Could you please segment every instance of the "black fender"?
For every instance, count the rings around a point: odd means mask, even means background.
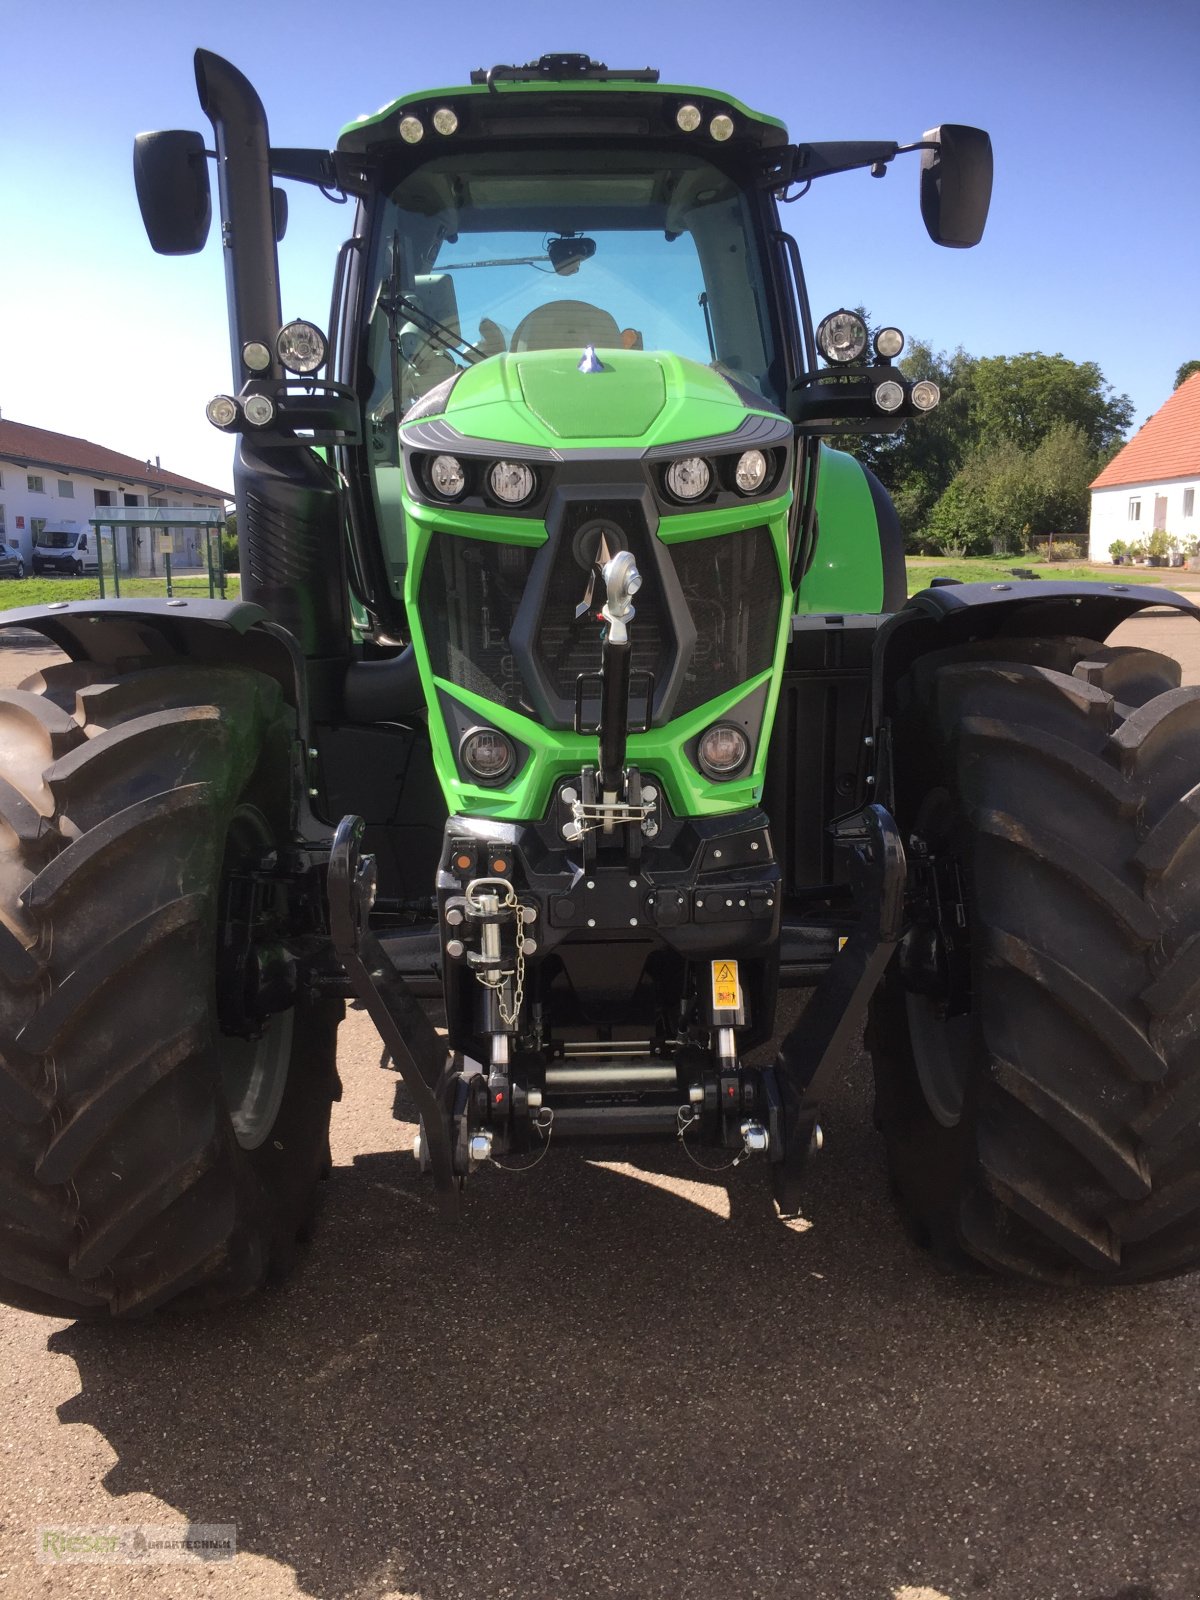
[[[930,652],[981,639],[993,638],[1082,636],[1103,642],[1124,620],[1149,607],[1168,608],[1200,620],[1200,607],[1177,592],[1149,585],[1035,579],[996,583],[950,584],[920,591],[880,627],[874,643],[872,666],[872,724],[879,731],[893,711],[894,687],[917,658]]]
[[[300,738],[308,738],[310,722],[305,661],[295,637],[271,620],[263,608],[248,602],[174,598],[83,600],[22,608],[0,613],[0,631],[17,628],[37,631],[74,660],[92,661],[101,665],[185,658],[202,664],[244,667],[261,672],[279,682],[286,700],[296,711]]]

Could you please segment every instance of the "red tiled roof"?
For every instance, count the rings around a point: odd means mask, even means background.
[[[136,459],[88,441],[0,418],[0,460],[19,464],[85,473],[151,488],[198,493],[229,500],[234,497],[228,492],[158,468]]]
[[[1130,484],[1145,484],[1191,476],[1200,476],[1200,371],[1187,378],[1092,482],[1091,489]]]

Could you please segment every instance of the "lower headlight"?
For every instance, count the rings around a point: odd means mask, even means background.
[[[536,481],[530,468],[521,462],[500,461],[494,464],[489,473],[489,485],[496,498],[510,505],[517,505],[529,499],[534,492]]]
[[[744,765],[749,753],[749,741],[741,729],[729,724],[715,724],[700,737],[697,748],[697,754],[700,766],[707,776],[716,779],[731,777]]]
[[[207,418],[214,426],[223,430],[230,428],[237,421],[238,409],[235,399],[226,395],[217,395],[207,403],[205,410]]]
[[[438,455],[432,461],[429,468],[429,477],[431,485],[436,493],[446,499],[458,499],[463,493],[466,486],[465,472],[460,461],[455,457],[448,455]]]
[[[273,421],[276,413],[274,402],[265,394],[255,393],[246,398],[242,406],[244,416],[251,425],[257,427],[265,427]]]
[[[913,404],[918,410],[927,411],[937,406],[940,400],[940,390],[937,384],[929,380],[921,380],[912,387],[911,398]]]
[[[697,500],[708,491],[711,480],[711,468],[702,457],[685,457],[673,462],[666,471],[666,485],[669,492],[679,500]]]
[[[505,778],[515,767],[515,750],[510,741],[496,729],[476,728],[464,735],[459,747],[460,760],[469,772],[483,783],[496,783]]]
[[[880,410],[890,413],[899,409],[904,404],[904,391],[901,385],[893,380],[887,380],[877,386],[874,392],[874,402]]]
[[[735,481],[738,489],[744,494],[752,494],[761,489],[766,480],[768,472],[768,460],[762,451],[755,449],[743,453],[738,460],[735,470]]]

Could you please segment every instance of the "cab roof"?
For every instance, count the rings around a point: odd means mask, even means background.
[[[419,144],[428,139],[449,151],[456,142],[476,139],[641,138],[686,137],[706,144],[769,150],[787,145],[787,129],[781,121],[752,110],[736,98],[712,89],[659,83],[656,68],[615,70],[584,56],[559,54],[519,67],[501,66],[473,71],[469,85],[422,91],[400,97],[374,113],[360,117],[343,129],[337,144],[338,153],[363,154],[402,142],[400,122],[413,117],[420,125]],[[448,136],[436,132],[432,120],[435,110],[453,111],[458,126]],[[682,106],[694,106],[701,115],[696,129],[685,134],[675,117]],[[730,119],[733,131],[717,140],[710,129],[716,117]]]

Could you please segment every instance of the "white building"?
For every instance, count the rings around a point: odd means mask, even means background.
[[[223,512],[231,494],[162,469],[159,464],[140,461],[91,442],[0,418],[0,539],[19,544],[28,568],[32,544],[40,527],[53,522],[71,522],[86,525],[109,508],[115,511],[148,507],[167,508],[171,511],[199,508]],[[147,527],[117,531],[121,570],[142,573],[162,571],[154,529]],[[172,532],[172,562],[180,567],[199,567],[205,564],[204,532],[200,526],[175,528]]]
[[[1200,371],[1191,375],[1109,463],[1091,484],[1089,555],[1092,560],[1109,561],[1109,546],[1118,539],[1128,544],[1148,537],[1154,530],[1162,530],[1183,542],[1200,536]]]

